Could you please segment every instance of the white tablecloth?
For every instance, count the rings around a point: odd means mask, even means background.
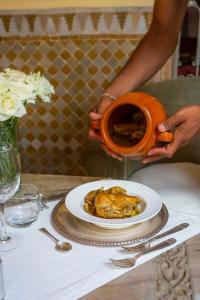
[[[98,287],[108,282],[130,270],[131,269],[123,269],[112,266],[109,262],[109,258],[122,256],[118,248],[101,248],[82,245],[72,241],[73,250],[67,253],[60,253],[55,251],[53,242],[37,230],[42,226],[44,226],[61,239],[63,239],[54,229],[50,223],[50,216],[52,209],[56,203],[50,203],[50,209],[42,211],[38,220],[28,228],[16,229],[9,227],[9,230],[20,232],[23,236],[23,240],[21,246],[15,250],[2,254],[4,269],[6,296],[6,300],[70,300],[77,299]],[[200,232],[200,217],[174,211],[170,209],[169,211],[170,215],[169,220],[164,230],[170,228],[183,222],[189,222],[190,226],[182,232],[173,235],[177,240],[177,244],[181,243]],[[192,191],[188,185],[184,192],[184,197],[188,198],[188,201],[194,201],[198,206],[197,199],[197,194],[194,195],[193,182],[196,179],[196,175],[189,180],[192,185]],[[169,180],[163,184],[162,177],[163,172],[157,176],[158,169],[156,170],[157,182],[157,189],[162,186],[169,191],[173,182]],[[137,266],[151,259],[166,250],[153,253],[138,260]],[[176,202],[176,190],[174,190],[173,197]],[[175,165],[174,170],[181,166]],[[163,189],[158,189],[161,194]],[[168,201],[165,201],[166,206]],[[130,255],[126,254],[127,258]]]

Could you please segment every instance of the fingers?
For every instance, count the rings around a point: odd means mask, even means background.
[[[175,153],[177,149],[174,145],[170,144],[169,144],[165,147],[160,147],[154,148],[149,151],[147,156],[143,161],[143,163],[147,163],[161,159],[166,158],[171,158]]]
[[[92,140],[99,142],[103,142],[103,140],[100,135],[99,133],[98,135],[98,131],[94,130],[96,129],[90,128],[89,129],[88,133],[88,137],[91,141]],[[90,114],[89,112],[89,116],[92,121],[96,121],[100,119],[101,119],[101,115],[95,112],[91,112]]]
[[[89,129],[88,136],[89,139],[95,141],[100,142],[101,144],[102,149],[110,156],[117,159],[121,161],[122,159],[123,161],[123,158],[117,154],[108,149],[103,143],[103,140],[100,135],[97,134],[95,130],[91,129]]]
[[[175,115],[169,118],[158,125],[158,130],[161,132],[166,132],[164,131],[170,130],[176,127],[181,124],[184,120],[184,116],[180,113],[176,113]]]
[[[90,128],[88,132],[88,138],[91,140],[96,141],[101,143],[101,146],[102,148],[108,155],[121,161],[122,159],[123,161],[123,158],[117,154],[108,149],[103,143],[104,142],[103,139],[97,131],[91,128]],[[98,114],[94,113],[90,113],[90,115],[93,114],[92,117],[93,119],[97,117],[98,119]]]
[[[163,157],[158,155],[156,156],[151,156],[147,157],[142,160],[142,163],[146,164],[150,163],[163,159]]]
[[[123,158],[114,152],[113,152],[107,148],[103,143],[101,146],[104,151],[110,156],[121,161],[123,160]]]
[[[167,157],[167,147],[155,147],[157,148],[152,148],[148,153],[147,155],[150,156],[160,156],[164,158],[165,157]]]
[[[92,120],[97,120],[101,119],[101,115],[95,112],[91,112],[90,111],[89,116],[91,119]]]
[[[107,97],[102,97],[99,103],[98,104],[97,109],[96,111],[100,114],[102,115],[103,113],[107,108],[107,107],[114,101],[109,98],[109,97],[105,96]]]
[[[91,128],[90,130],[89,128],[88,135],[89,140],[95,141],[98,142],[103,143],[103,140],[101,136],[99,136],[101,135],[97,133],[96,130]]]
[[[144,158],[142,162],[145,164],[160,160],[160,159],[167,158],[169,154],[167,148],[165,147],[155,147],[157,148],[152,148],[148,153],[146,157]]]
[[[102,137],[97,133],[99,132],[94,129],[90,128],[88,132],[88,138],[91,140],[96,141],[101,143],[101,146],[104,151],[110,156],[121,161],[123,158],[117,154],[108,149],[103,143],[104,142]],[[96,110],[95,110],[91,112],[90,111],[89,116],[92,121],[96,121],[101,119],[101,114],[96,112]],[[98,109],[98,112],[104,109],[103,108],[102,106],[101,109]]]
[[[183,133],[177,131],[174,136],[174,139],[172,143],[168,144],[164,147],[159,147],[153,148],[149,151],[147,156],[143,161],[144,164],[152,162],[165,158],[172,158],[176,151],[185,144],[183,136]]]

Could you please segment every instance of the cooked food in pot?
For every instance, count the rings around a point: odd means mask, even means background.
[[[146,121],[144,115],[141,111],[137,110],[132,116],[132,121],[127,123],[115,124],[114,127],[114,132],[119,135],[125,137],[129,140],[134,141],[134,144],[136,144],[140,142],[144,136],[146,131]]]
[[[103,218],[121,218],[130,217],[134,216],[138,214],[142,211],[143,203],[142,199],[138,197],[134,196],[127,195],[127,191],[120,187],[116,186],[110,188],[106,190],[103,188],[97,190],[91,191],[87,194],[84,200],[84,209],[92,215],[97,216]]]

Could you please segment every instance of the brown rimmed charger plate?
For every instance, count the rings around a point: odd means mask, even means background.
[[[74,216],[70,214],[65,205],[65,200],[61,200],[54,208],[51,216],[51,220],[54,227],[57,231],[65,237],[73,240],[80,243],[89,245],[98,246],[119,246],[126,245],[146,239],[151,237],[158,233],[165,225],[168,219],[168,211],[165,205],[163,205],[159,213],[151,219],[141,223],[129,227],[124,229],[118,229],[113,230],[100,228],[92,224],[79,219]]]

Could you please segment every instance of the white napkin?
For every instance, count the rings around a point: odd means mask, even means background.
[[[53,242],[47,237],[38,231],[38,228],[45,227],[62,240],[65,240],[54,229],[50,223],[50,215],[55,203],[50,203],[50,210],[44,210],[37,221],[28,228],[16,229],[9,227],[9,231],[16,231],[23,235],[23,241],[20,247],[10,252],[2,254],[4,270],[5,280],[6,300],[65,300],[72,300],[77,299],[98,287],[103,285],[130,270],[116,267],[110,264],[109,258],[116,258],[129,257],[131,254],[121,254],[118,248],[101,248],[82,245],[72,241],[73,249],[67,253],[60,253],[55,251]],[[183,222],[189,222],[190,226],[183,231],[173,235],[177,240],[176,246],[200,232],[200,218],[175,212],[170,210],[170,216],[167,224],[163,231]],[[174,246],[155,252],[140,258],[134,268],[158,255]]]
[[[147,167],[138,171],[128,179],[134,181],[147,185],[157,191],[160,195],[163,201],[167,207],[177,211],[199,216],[200,216],[200,165],[189,163],[170,163],[166,164],[158,164]]]

